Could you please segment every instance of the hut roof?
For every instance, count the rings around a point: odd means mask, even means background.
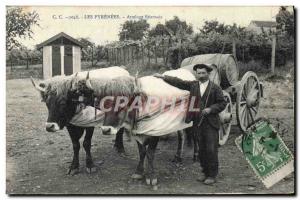
[[[64,38],[81,47],[82,49],[84,46],[84,44],[70,36],[63,32],[62,32],[58,34],[41,43],[37,45],[37,49],[43,48],[42,47],[47,45],[56,40],[60,38]]]

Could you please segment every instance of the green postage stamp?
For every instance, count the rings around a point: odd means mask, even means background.
[[[269,188],[273,185],[278,182],[289,174],[294,171],[294,158],[292,154],[287,147],[277,132],[272,125],[266,119],[262,119],[247,129],[246,133],[238,137],[235,142],[239,149],[243,152],[246,159],[256,174],[266,187]]]

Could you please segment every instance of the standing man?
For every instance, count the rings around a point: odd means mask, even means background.
[[[168,83],[178,88],[190,91],[190,97],[188,109],[186,117],[186,123],[193,121],[193,127],[192,127],[194,138],[197,141],[199,149],[199,158],[204,176],[198,178],[197,180],[203,182],[208,185],[211,185],[215,183],[218,172],[218,131],[220,127],[220,123],[218,114],[225,109],[226,105],[222,90],[221,88],[209,80],[209,74],[213,69],[209,65],[203,64],[196,64],[193,68],[196,74],[197,81],[184,81],[178,78],[169,76],[164,76],[160,74],[153,75],[158,78],[161,78]]]

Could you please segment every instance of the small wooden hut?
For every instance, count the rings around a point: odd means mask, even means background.
[[[43,79],[47,79],[57,75],[69,75],[81,71],[81,49],[84,45],[79,41],[68,35],[62,32],[58,34],[39,44],[37,46],[38,49],[42,49],[43,53]]]

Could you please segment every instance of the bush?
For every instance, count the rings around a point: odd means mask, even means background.
[[[238,61],[241,61],[253,67],[253,62],[254,60],[260,63],[259,71],[263,70],[260,68],[269,69],[271,64],[272,42],[271,35],[267,34],[268,33],[256,34],[248,31],[244,31],[239,37],[233,35],[217,33],[213,31],[208,33],[199,33],[195,35],[191,41],[187,41],[181,45],[175,45],[169,48],[168,55],[168,60],[170,65],[174,68],[178,68],[181,62],[184,58],[189,57],[196,55],[214,53],[221,53],[225,54],[232,53],[232,48],[233,37],[236,41],[236,56]],[[277,35],[276,52],[276,66],[281,66],[286,64],[290,60],[294,60],[294,38],[289,38],[284,35]]]
[[[246,63],[238,61],[239,75],[239,79],[241,79],[246,72],[251,71],[252,71],[258,74],[264,74],[269,72],[270,70],[268,69],[264,66],[262,61],[258,61],[252,60]]]

